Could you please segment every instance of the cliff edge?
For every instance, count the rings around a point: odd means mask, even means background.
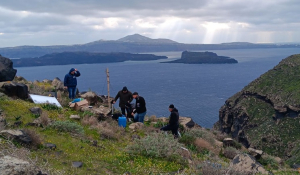
[[[228,99],[219,111],[219,120],[216,124],[220,129],[222,131],[232,135],[232,137],[245,145],[245,146],[263,150],[269,154],[281,157],[291,165],[300,161],[300,139],[300,81],[300,54],[296,54],[284,59],[276,66],[249,84],[239,92]]]

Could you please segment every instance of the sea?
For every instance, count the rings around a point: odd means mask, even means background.
[[[154,115],[158,117],[169,117],[168,105],[173,104],[179,111],[180,116],[190,117],[201,126],[210,129],[219,118],[219,110],[228,98],[240,91],[249,83],[278,64],[283,59],[291,55],[300,53],[300,48],[270,48],[268,49],[246,49],[224,50],[203,50],[215,52],[220,56],[227,56],[238,60],[239,64],[192,64],[170,63],[160,63],[181,58],[181,52],[157,52],[152,54],[168,56],[168,59],[151,61],[129,61],[117,63],[93,64],[62,65],[54,66],[26,67],[17,67],[17,75],[21,76],[30,81],[59,78],[63,81],[65,75],[72,68],[76,68],[81,72],[81,76],[77,78],[79,91],[93,91],[101,95],[107,95],[107,82],[106,69],[109,68],[110,88],[110,94],[114,97],[123,86],[127,86],[129,91],[138,93],[145,98],[148,116]],[[118,108],[118,101],[113,107]]]

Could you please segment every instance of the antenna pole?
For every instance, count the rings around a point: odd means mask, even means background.
[[[106,70],[107,79],[107,83],[108,95],[108,102],[109,110],[111,107],[110,94],[110,89],[109,84],[110,86],[109,72],[108,67]]]

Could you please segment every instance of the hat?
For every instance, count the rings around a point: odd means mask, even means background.
[[[122,90],[123,91],[128,91],[127,87],[125,85]]]
[[[175,105],[171,104],[170,103],[169,108],[173,108],[172,109],[175,107],[173,106]]]
[[[138,95],[138,92],[134,92],[133,95]]]

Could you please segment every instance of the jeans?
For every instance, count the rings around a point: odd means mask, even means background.
[[[146,112],[142,113],[136,113],[134,116],[134,120],[135,122],[139,122],[143,123],[144,122],[144,118],[146,114]]]
[[[76,95],[76,87],[68,87],[69,97],[70,99],[74,99]]]
[[[178,131],[179,125],[168,125],[163,127],[159,130],[166,131],[172,131],[172,133],[176,139],[178,136]]]
[[[121,110],[122,114],[128,118],[131,114],[130,115],[130,110],[127,108],[121,108]],[[127,113],[127,114],[126,116],[125,109]]]

